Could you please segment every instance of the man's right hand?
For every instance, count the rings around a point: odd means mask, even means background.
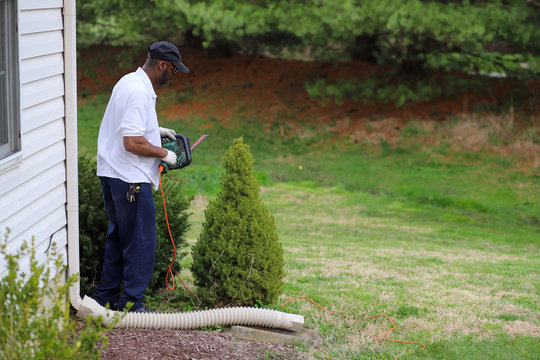
[[[158,158],[162,159],[166,158],[173,159],[167,152],[164,156],[164,151],[168,150],[160,146],[156,146],[149,143],[147,139],[142,136],[124,136],[124,147],[126,151],[133,153],[139,156]]]
[[[176,165],[177,160],[177,156],[173,151],[169,150],[167,150],[167,155],[164,157],[160,159],[167,164],[167,165],[172,166]]]

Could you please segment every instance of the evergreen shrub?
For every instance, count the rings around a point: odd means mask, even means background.
[[[66,297],[69,288],[77,279],[73,275],[66,280],[67,269],[53,242],[49,250],[46,263],[38,264],[33,239],[30,246],[26,241],[13,253],[7,251],[8,231],[0,245],[0,253],[6,266],[5,276],[0,281],[0,359],[98,359],[107,342],[106,334],[110,327],[102,327],[101,319],[96,319],[93,324],[89,318],[84,327],[69,315],[69,304]],[[29,264],[29,271],[25,272],[21,271],[21,263]],[[120,320],[116,318],[114,323]]]
[[[94,287],[100,281],[104,251],[105,237],[108,226],[108,218],[105,211],[99,178],[96,174],[97,166],[95,160],[90,158],[86,153],[79,156],[79,216],[80,262],[81,294],[92,296]],[[175,270],[180,273],[179,262],[186,254],[184,250],[187,246],[185,235],[189,228],[188,219],[189,215],[187,211],[191,198],[181,193],[182,184],[170,179],[166,174],[162,179],[162,185],[165,196],[169,223],[177,251]],[[155,291],[165,286],[165,279],[168,267],[173,257],[173,251],[166,223],[161,192],[159,190],[153,194],[156,208],[157,238],[157,247],[153,274],[148,290]]]
[[[216,199],[210,202],[205,212],[205,218],[200,236],[192,251],[193,257],[192,272],[201,300],[207,304],[215,307],[226,306],[249,306],[270,304],[276,301],[283,288],[284,267],[283,252],[277,236],[277,231],[273,217],[259,197],[260,188],[253,171],[254,160],[247,145],[240,138],[235,140],[224,156],[224,173],[221,179],[221,189]]]
[[[92,295],[95,285],[99,282],[101,273],[104,251],[104,243],[108,225],[108,218],[105,211],[99,178],[96,174],[96,165],[95,160],[91,159],[87,154],[79,155],[78,167],[79,187],[79,237],[80,269],[80,279],[81,295]]]

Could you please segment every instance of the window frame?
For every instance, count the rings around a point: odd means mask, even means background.
[[[3,163],[6,158],[10,158],[21,150],[20,90],[19,64],[18,39],[18,18],[17,0],[0,0],[0,17],[2,17],[0,33],[0,44],[2,48],[0,54],[0,130],[3,134],[0,137],[0,163]]]

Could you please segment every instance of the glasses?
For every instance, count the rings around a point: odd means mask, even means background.
[[[165,61],[164,62],[170,69],[173,75],[174,74],[177,72],[177,68],[176,68],[172,65],[169,63]]]

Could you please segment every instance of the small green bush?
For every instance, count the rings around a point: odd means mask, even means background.
[[[91,296],[95,286],[99,281],[101,275],[105,238],[108,226],[108,219],[104,208],[104,204],[99,177],[96,176],[96,162],[84,153],[79,158],[79,221],[81,293]],[[181,259],[186,256],[184,249],[187,245],[185,235],[189,228],[187,210],[191,199],[181,193],[182,184],[171,180],[166,174],[162,179],[162,185],[165,195],[169,222],[177,252],[176,272],[180,272],[179,264]],[[173,257],[173,251],[163,209],[162,193],[158,191],[153,194],[156,208],[157,238],[157,247],[153,274],[148,290],[155,291],[165,286],[165,279],[168,267]]]
[[[38,264],[33,240],[30,247],[26,241],[13,255],[6,251],[8,234],[7,233],[0,247],[0,252],[7,266],[7,273],[0,281],[0,359],[99,359],[100,351],[106,346],[107,340],[105,334],[108,329],[103,327],[99,318],[93,325],[87,322],[84,328],[69,316],[69,306],[66,297],[69,286],[76,281],[76,277],[69,277],[65,282],[65,273],[67,268],[63,263],[61,254],[57,253],[55,244],[52,244],[45,264]],[[25,273],[21,271],[20,264],[29,261],[29,272]]]
[[[79,220],[80,284],[82,295],[92,295],[95,285],[99,282],[101,273],[104,251],[104,240],[108,225],[108,219],[105,211],[100,182],[99,177],[96,176],[96,163],[88,155],[84,154],[79,156],[78,166],[79,182]]]
[[[216,199],[210,202],[205,212],[205,219],[200,237],[193,248],[193,257],[192,272],[202,301],[215,307],[232,305],[249,306],[274,303],[283,289],[284,266],[283,251],[279,242],[273,217],[259,197],[259,185],[253,172],[253,158],[247,145],[240,138],[235,140],[224,156],[224,164],[225,172],[221,180],[221,190]]]

